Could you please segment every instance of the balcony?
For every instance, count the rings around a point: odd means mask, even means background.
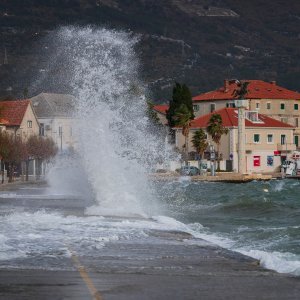
[[[296,145],[291,143],[283,144],[283,145],[279,143],[278,144],[272,143],[274,144],[262,143],[246,143],[245,146],[245,151],[248,152],[254,151],[257,150],[266,150],[273,151],[277,150],[278,151],[295,151],[296,149]],[[238,144],[236,144],[236,148],[238,151]]]

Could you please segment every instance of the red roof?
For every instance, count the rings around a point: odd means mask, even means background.
[[[248,92],[245,97],[245,99],[295,99],[300,100],[300,93],[289,90],[279,86],[274,82],[267,82],[259,80],[244,80],[241,82],[250,82],[247,88]],[[224,86],[218,89],[219,90],[212,91],[202,94],[193,97],[193,101],[218,100],[229,100],[238,98],[234,97],[235,91],[238,87],[236,82],[232,81],[224,80]]]
[[[6,121],[5,125],[12,126],[16,126],[21,125],[21,123],[23,119],[28,106],[30,104],[30,100],[18,100],[14,101],[1,101],[0,104],[0,116],[1,120],[5,120]]]
[[[158,112],[162,114],[166,114],[166,112],[169,108],[169,105],[156,105],[152,107],[154,108],[153,109]]]
[[[224,108],[203,116],[201,116],[195,119],[191,122],[191,128],[206,128],[210,118],[213,114],[217,114],[221,115],[224,127],[237,127],[238,125],[238,113],[237,109],[233,108]],[[259,122],[253,122],[246,118],[245,121],[245,126],[248,127],[274,127],[279,128],[277,127],[289,128],[293,128],[295,127],[290,125],[261,114],[258,114],[258,116]]]

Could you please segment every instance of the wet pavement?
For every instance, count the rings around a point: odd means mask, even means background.
[[[20,234],[28,234],[28,238],[22,242],[13,236],[8,236],[5,241],[10,248],[16,252],[16,248],[25,249],[23,253],[7,259],[3,258],[0,262],[0,299],[118,299],[267,299],[300,299],[300,278],[277,273],[260,267],[256,260],[224,249],[200,239],[193,238],[190,234],[177,230],[160,230],[154,221],[149,221],[144,229],[136,228],[142,226],[138,219],[106,218],[102,220],[102,232],[97,239],[86,241],[89,235],[97,232],[97,224],[95,218],[85,217],[84,208],[92,202],[73,197],[64,197],[59,194],[48,198],[45,186],[29,185],[20,187],[14,192],[1,191],[0,205],[1,217],[12,214],[11,219],[5,220],[4,225],[22,220],[21,226],[25,224],[32,227],[29,235],[26,230]],[[24,210],[35,223],[35,211],[44,210],[40,217],[38,227],[26,220],[24,224]],[[41,222],[50,214],[54,223],[62,222],[56,226]],[[130,224],[122,232],[118,224]],[[78,231],[74,225],[75,220],[83,231]],[[26,240],[32,238],[36,238],[25,247]],[[23,227],[12,227],[12,230],[22,230]],[[55,234],[60,244],[55,245]],[[62,216],[55,219],[58,210]],[[83,225],[85,219],[89,221],[89,225]],[[46,240],[41,239],[44,234],[48,234]],[[53,236],[48,233],[54,231],[54,240]],[[14,211],[20,212],[14,217]],[[62,234],[69,235],[62,238]],[[129,228],[136,226],[134,230]],[[58,231],[57,227],[64,231]]]

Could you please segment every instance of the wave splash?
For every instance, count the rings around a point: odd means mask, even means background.
[[[129,33],[103,29],[64,27],[58,33],[60,56],[64,56],[64,60],[67,67],[67,79],[71,84],[72,94],[77,98],[75,117],[79,151],[84,163],[86,173],[93,188],[98,205],[87,209],[87,214],[116,215],[139,215],[143,216],[157,214],[159,209],[155,199],[155,193],[148,180],[147,175],[159,161],[165,160],[169,152],[164,149],[166,143],[151,131],[151,123],[147,115],[147,107],[143,85],[139,78],[139,64],[134,52],[138,39]]]

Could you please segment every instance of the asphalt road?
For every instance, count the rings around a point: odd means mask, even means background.
[[[58,261],[56,256],[45,255],[45,249],[37,255],[35,248],[40,249],[39,241],[48,242],[40,238],[36,240],[37,244],[31,245],[32,251],[27,250],[27,256],[0,260],[0,299],[10,300],[14,299],[41,299],[45,300],[70,299],[186,299],[300,299],[300,278],[277,273],[260,267],[256,260],[224,249],[200,239],[196,239],[186,233],[173,230],[160,230],[154,226],[143,230],[143,234],[107,240],[98,248],[94,241],[88,251],[81,251],[81,247],[76,242],[76,236],[66,245],[69,255],[61,255]],[[59,212],[64,216],[80,216],[80,220],[84,219],[84,210],[88,202],[78,198],[50,198],[37,196],[46,193],[45,187],[35,185],[33,186],[19,186],[14,190],[0,192],[0,210],[2,219],[16,211],[32,214],[37,211],[44,209],[43,219],[48,214]],[[118,218],[105,218],[106,231],[110,231],[117,222],[127,222]],[[36,236],[38,231],[41,237],[46,229],[42,223],[40,230],[33,229]],[[10,222],[18,222],[12,217],[1,224],[8,226]],[[66,224],[71,228],[65,234],[72,235],[73,225]],[[19,240],[10,240],[18,245]],[[26,242],[22,241],[21,247]]]

